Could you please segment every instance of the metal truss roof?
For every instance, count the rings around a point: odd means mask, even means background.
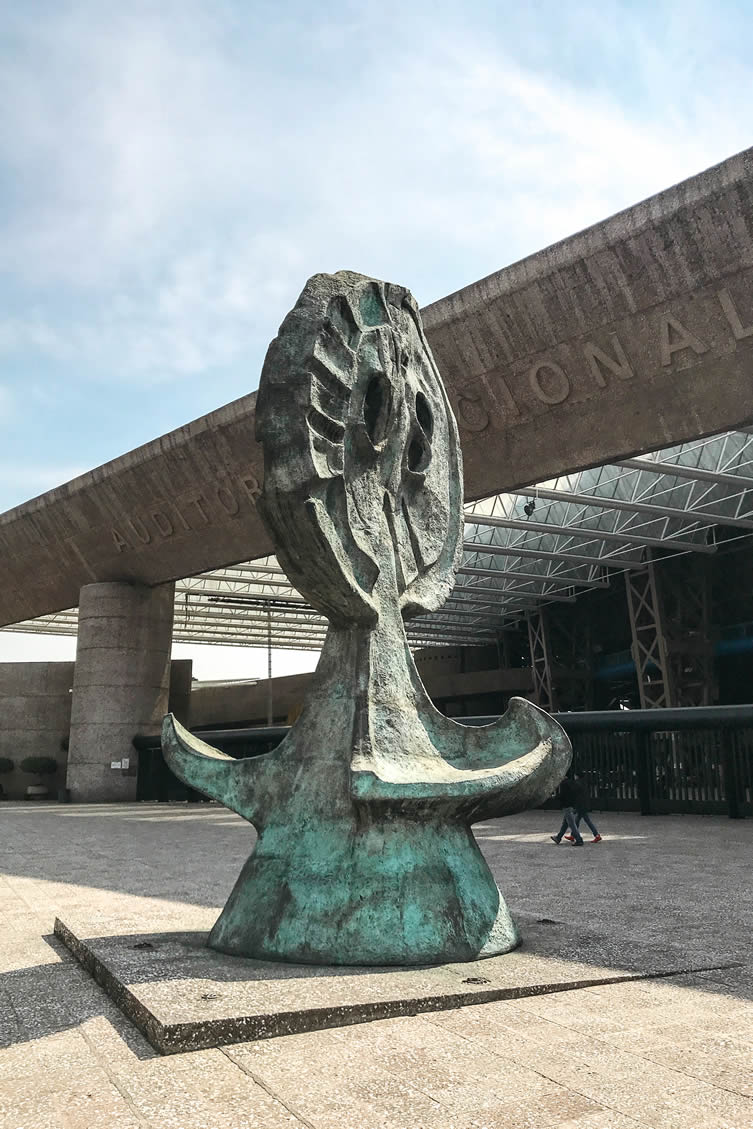
[[[616,573],[641,565],[646,548],[713,554],[719,534],[749,536],[753,531],[753,431],[736,431],[554,479],[526,489],[469,504],[465,508],[464,556],[455,590],[441,611],[412,620],[406,627],[413,647],[447,644],[474,645],[496,641],[502,628],[538,606],[555,601],[572,601],[588,589],[607,586]],[[174,637],[175,641],[266,646],[294,649],[319,649],[328,624],[292,587],[273,556],[200,574],[176,583]],[[71,610],[14,626],[10,629],[56,634],[76,634],[78,612]]]

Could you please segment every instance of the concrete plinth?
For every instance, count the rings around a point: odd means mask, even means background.
[[[680,950],[621,938],[615,941],[561,922],[526,922],[524,945],[518,952],[481,960],[428,967],[350,968],[275,963],[224,955],[207,947],[207,933],[179,931],[123,932],[121,922],[99,918],[77,918],[66,915],[66,922],[56,919],[53,932],[161,1054],[173,1054],[396,1017],[551,994],[607,985],[736,967],[734,963],[688,959]]]
[[[73,802],[127,801],[136,799],[138,755],[132,744],[133,735],[157,733],[168,703],[173,614],[174,585],[167,584],[152,588],[123,581],[85,585],[80,592],[78,640],[73,688],[67,782]]]

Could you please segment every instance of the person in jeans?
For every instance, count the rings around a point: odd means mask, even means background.
[[[578,829],[577,821],[578,811],[578,806],[583,797],[584,787],[578,787],[576,777],[566,776],[559,787],[559,798],[563,813],[563,819],[558,834],[550,837],[558,846],[569,827],[571,833],[568,838],[574,846],[583,846],[583,840]]]
[[[590,798],[585,779],[582,775],[575,774],[574,778],[576,819],[575,820],[576,830],[577,832],[583,819],[593,834],[593,843],[602,842],[601,836],[590,816]],[[564,836],[570,841],[574,842],[574,838],[572,834]]]

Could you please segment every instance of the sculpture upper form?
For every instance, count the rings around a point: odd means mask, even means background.
[[[254,824],[260,836],[208,941],[216,949],[245,956],[325,964],[387,965],[465,960],[509,951],[520,941],[515,924],[469,829],[472,823],[537,805],[552,792],[570,764],[570,742],[554,719],[524,699],[513,699],[505,715],[490,727],[463,727],[438,713],[425,693],[407,644],[403,620],[441,607],[452,588],[462,546],[462,462],[455,420],[422,329],[418,308],[407,289],[348,272],[312,277],[268,350],[257,402],[257,437],[263,445],[266,471],[260,508],[289,579],[331,622],[317,670],[301,715],[279,748],[268,754],[236,762],[190,735],[167,715],[162,745],[169,767],[187,783],[226,804]]]

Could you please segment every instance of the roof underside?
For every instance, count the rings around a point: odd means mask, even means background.
[[[647,548],[679,553],[713,553],[721,531],[727,537],[753,534],[753,428],[687,443],[648,455],[590,469],[466,505],[463,561],[452,596],[440,611],[411,620],[406,627],[411,646],[476,645],[495,641],[503,627],[510,626],[535,607],[555,601],[572,601],[588,589],[607,586],[619,572],[641,565]],[[183,642],[267,646],[292,649],[320,649],[328,623],[292,587],[273,556],[192,576],[176,583],[174,639]],[[77,611],[73,609],[19,624],[5,630],[71,635],[77,632]]]

